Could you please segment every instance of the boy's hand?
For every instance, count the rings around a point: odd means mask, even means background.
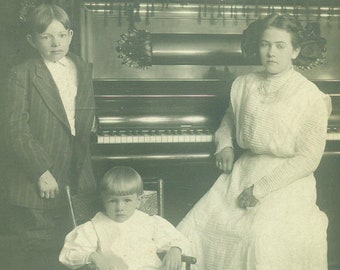
[[[221,170],[226,173],[231,173],[234,161],[234,149],[231,147],[227,147],[223,149],[215,155],[216,162],[216,166]]]
[[[163,269],[166,270],[180,270],[181,268],[181,250],[177,247],[171,247],[170,249],[165,256],[163,260],[163,265],[164,265]]]
[[[96,252],[93,252],[89,257],[89,261],[95,265],[94,269],[101,270],[127,270],[128,268],[124,261],[120,258],[118,256],[112,255],[108,258]]]
[[[38,182],[38,188],[39,194],[41,197],[42,198],[51,199],[55,198],[58,194],[59,193],[59,189],[58,184],[53,175],[48,170],[40,176]]]

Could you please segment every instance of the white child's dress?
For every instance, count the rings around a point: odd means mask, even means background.
[[[222,174],[203,198],[199,201],[178,226],[178,229],[192,241],[193,249],[193,256],[197,257],[197,267],[201,270],[327,270],[327,251],[326,232],[328,221],[326,215],[317,208],[315,181],[313,174],[319,163],[324,150],[327,128],[327,121],[331,109],[330,98],[322,93],[318,88],[299,73],[292,69],[281,76],[269,76],[264,73],[254,73],[238,77],[233,84],[231,92],[231,105],[222,121],[221,125],[216,133],[217,151],[231,145],[231,137],[235,136],[239,145],[246,150],[236,162],[230,175]],[[260,200],[255,207],[244,209],[237,206],[237,198],[244,189],[254,185],[254,196]]]
[[[88,258],[90,254],[96,251],[108,257],[113,254],[121,258],[127,265],[129,270],[154,270],[159,268],[162,264],[156,252],[168,251],[172,245],[181,248],[184,253],[188,248],[188,241],[168,221],[157,215],[151,216],[140,211],[136,210],[132,217],[122,223],[115,222],[99,211],[92,220],[79,226],[67,235],[65,241],[64,246],[60,254],[59,259],[62,263],[70,268],[74,269],[84,265],[88,262]]]

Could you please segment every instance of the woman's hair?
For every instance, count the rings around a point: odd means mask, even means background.
[[[27,30],[29,34],[36,33],[43,33],[51,23],[54,19],[60,22],[65,28],[66,29],[70,29],[70,26],[71,27],[69,18],[67,14],[63,9],[56,5],[52,4],[41,4],[32,11],[27,20]]]
[[[101,181],[99,187],[99,193],[102,198],[103,195],[112,194],[110,195],[121,196],[135,194],[135,193],[139,196],[143,194],[143,183],[141,177],[135,170],[130,167],[121,166],[117,166],[112,168],[106,172]]]
[[[301,45],[304,41],[304,30],[301,24],[294,16],[287,14],[279,14],[275,13],[268,16],[263,19],[260,28],[260,32],[259,39],[261,39],[263,32],[267,29],[271,27],[273,27],[284,30],[291,34],[291,38],[292,44],[295,49],[301,46]]]
[[[272,27],[287,31],[291,36],[292,45],[294,49],[301,47],[299,55],[292,63],[301,69],[309,69],[323,63],[326,58],[326,45],[327,41],[322,37],[321,38],[320,24],[316,22],[310,22],[304,28],[301,24],[295,17],[289,14],[282,14],[274,13],[262,19],[259,19],[251,23],[243,32],[241,43],[241,48],[243,56],[249,63],[256,64],[260,64],[259,44],[264,31],[269,28]]]

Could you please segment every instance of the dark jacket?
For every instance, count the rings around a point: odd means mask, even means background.
[[[4,108],[2,117],[4,141],[7,153],[5,173],[8,185],[8,199],[10,204],[43,209],[59,207],[65,205],[65,185],[70,184],[75,187],[75,191],[87,191],[95,188],[95,181],[92,170],[89,142],[95,107],[92,83],[85,63],[76,55],[68,54],[77,67],[78,81],[78,89],[76,99],[76,106],[75,121],[76,137],[72,136],[64,107],[56,85],[42,58],[37,57],[13,68],[9,76],[8,87],[4,94]],[[37,182],[39,178],[46,170],[50,171],[56,179],[59,185],[60,195],[55,199],[41,199],[37,191]]]

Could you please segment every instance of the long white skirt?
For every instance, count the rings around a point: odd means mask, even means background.
[[[236,162],[231,175],[222,174],[211,188],[201,199],[178,225],[178,229],[189,238],[193,246],[193,254],[197,259],[196,269],[202,270],[327,270],[327,246],[326,233],[328,222],[326,215],[320,211],[316,204],[316,197],[315,180],[313,175],[298,180],[284,188],[269,194],[252,208],[244,209],[239,208],[237,204],[237,197],[245,188],[250,186],[272,169],[284,162],[284,158],[277,158],[267,155],[257,155],[247,152]]]

